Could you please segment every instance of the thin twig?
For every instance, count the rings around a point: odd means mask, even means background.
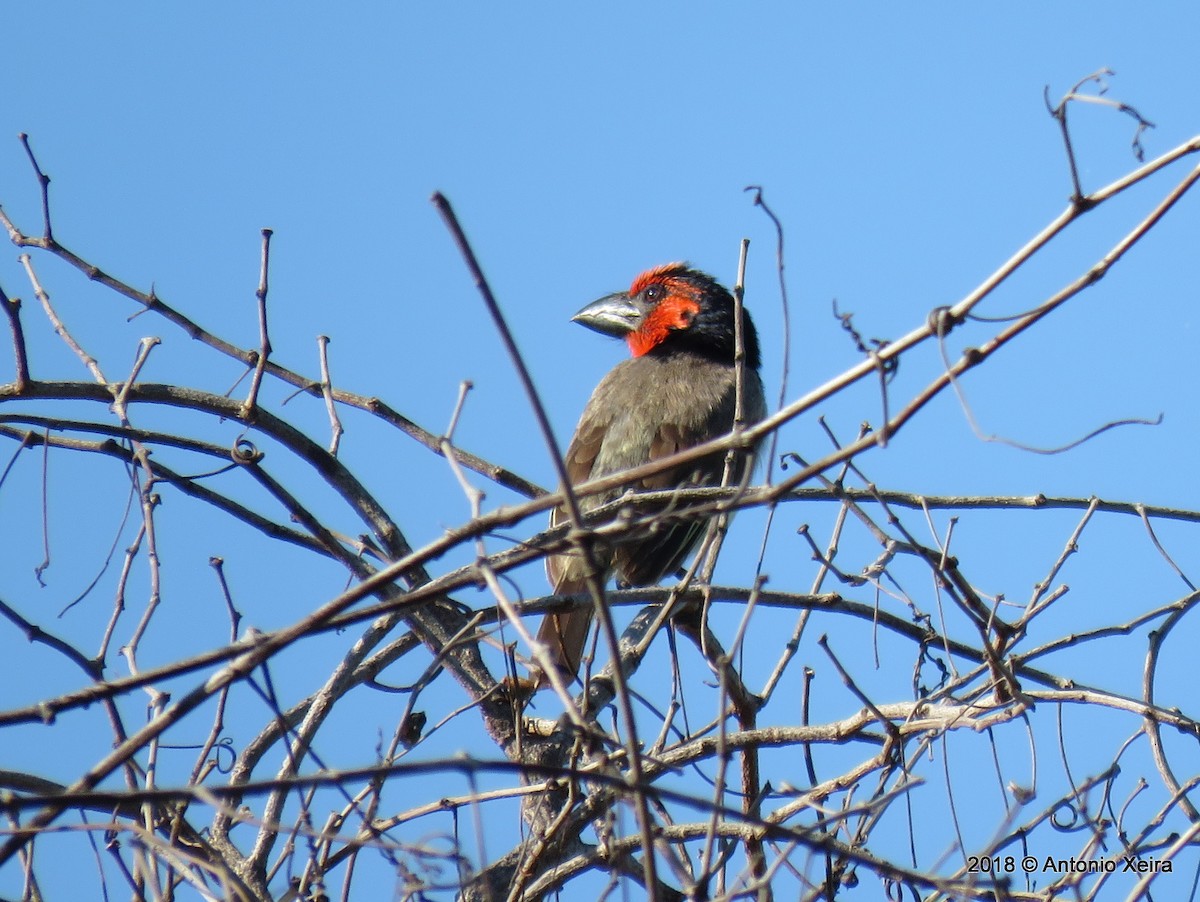
[[[94,358],[83,349],[70,333],[52,305],[49,295],[43,287],[35,271],[29,254],[21,254],[18,259],[23,266],[40,303],[55,332],[81,361],[99,384],[106,385],[107,381]]]
[[[32,150],[28,135],[22,131],[18,136],[36,176],[39,186],[44,228],[43,229],[43,240],[48,244],[54,243],[50,214],[49,193],[50,177],[43,172]]]
[[[261,230],[262,242],[260,274],[259,284],[255,294],[257,303],[260,342],[249,392],[242,409],[242,419],[251,420],[256,408],[259,391],[270,354],[272,349],[268,333],[266,300],[268,293],[270,241],[273,234],[273,229],[265,228]]]
[[[21,302],[19,298],[9,298],[0,287],[0,304],[8,320],[12,337],[14,353],[15,379],[16,388],[18,393],[24,390],[30,379],[25,339],[19,316],[20,312]]]
[[[1162,545],[1151,523],[1145,505],[1138,504],[1138,512],[1150,539],[1156,549],[1171,568],[1188,587],[1191,591],[1195,592],[1197,588]]]
[[[318,343],[321,377],[321,387],[331,428],[331,439],[328,453],[336,457],[342,436],[344,431],[336,410],[328,361],[328,346],[330,338],[321,334],[318,338]]]

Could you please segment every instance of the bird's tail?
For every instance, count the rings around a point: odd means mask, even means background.
[[[588,604],[563,613],[546,615],[541,624],[537,637],[538,641],[546,646],[550,659],[565,682],[571,682],[578,674],[590,630],[593,614],[592,606]],[[581,581],[577,584],[572,580],[563,580],[561,584],[555,587],[557,595],[573,595],[587,592],[586,583]],[[546,685],[549,681],[544,673],[538,676],[538,685]]]

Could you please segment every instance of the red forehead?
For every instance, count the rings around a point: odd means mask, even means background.
[[[683,274],[687,271],[687,264],[682,262],[675,262],[666,264],[646,271],[635,278],[629,290],[630,296],[635,296],[652,284],[665,282]]]

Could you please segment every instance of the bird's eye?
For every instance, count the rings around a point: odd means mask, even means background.
[[[645,298],[649,301],[657,301],[661,298],[663,290],[661,286],[653,285],[645,289]]]

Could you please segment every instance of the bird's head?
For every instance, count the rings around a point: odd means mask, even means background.
[[[735,355],[735,307],[732,295],[712,277],[681,263],[671,263],[644,272],[635,279],[628,291],[608,295],[584,307],[571,320],[596,331],[625,339],[635,357],[684,349],[732,363]],[[742,336],[746,364],[751,370],[760,367],[760,355],[756,332],[748,314],[743,309]]]

